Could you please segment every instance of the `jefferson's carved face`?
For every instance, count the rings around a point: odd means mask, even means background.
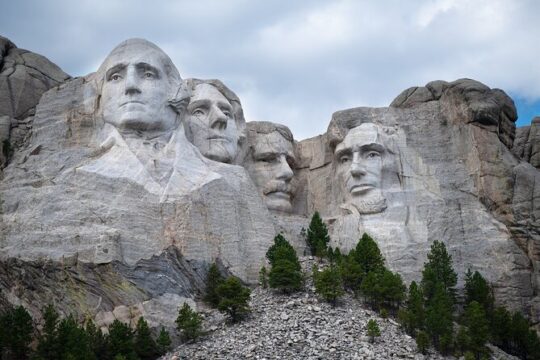
[[[292,167],[295,160],[292,142],[286,139],[277,131],[274,131],[268,134],[257,134],[250,145],[251,147],[251,157],[247,158],[245,166],[262,195],[269,210],[288,212],[292,211],[291,200],[293,193],[291,182],[293,175]]]
[[[236,155],[238,147],[239,132],[234,118],[232,105],[220,91],[210,84],[200,84],[196,86],[187,109],[186,125],[186,129],[188,137],[204,156],[219,162],[230,163]]]
[[[104,62],[105,66],[104,82],[101,91],[100,107],[104,121],[111,124],[120,129],[143,130],[168,130],[174,127],[176,114],[167,104],[168,97],[171,89],[164,66],[166,55],[156,48],[150,46],[143,42],[133,42],[114,50]]]
[[[377,126],[373,124],[366,123],[350,130],[344,140],[335,148],[336,173],[337,183],[344,201],[349,202],[356,206],[361,213],[369,213],[381,211],[383,209],[377,209],[384,201],[381,190],[382,163],[382,159],[385,149],[379,138]]]

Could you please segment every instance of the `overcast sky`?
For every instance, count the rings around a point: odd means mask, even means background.
[[[515,100],[519,114],[518,125],[528,125],[532,116],[540,114],[540,0],[464,0],[290,1],[221,0],[167,1],[63,0],[53,1],[0,0],[0,35],[7,37],[18,46],[44,55],[72,76],[81,76],[94,71],[114,46],[126,38],[141,37],[154,42],[170,55],[183,77],[219,78],[240,96],[247,121],[263,120],[281,123],[290,127],[298,140],[324,133],[334,111],[357,106],[386,106],[404,89],[438,79],[450,81],[465,77],[476,79],[489,86],[503,89]]]

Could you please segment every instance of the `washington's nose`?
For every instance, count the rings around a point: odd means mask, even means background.
[[[210,116],[210,127],[213,129],[221,130],[225,130],[227,128],[227,124],[228,118],[219,107],[215,106],[212,109]]]
[[[128,94],[132,94],[141,93],[140,85],[139,83],[139,79],[136,72],[136,69],[129,67],[128,68],[126,73],[125,88],[125,93]]]
[[[294,174],[291,168],[288,163],[285,155],[281,155],[279,158],[279,168],[277,176],[278,179],[282,180],[287,181],[291,180]]]

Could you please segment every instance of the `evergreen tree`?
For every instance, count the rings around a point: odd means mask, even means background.
[[[316,211],[312,217],[308,230],[307,228],[307,236],[306,238],[307,244],[311,251],[311,254],[318,257],[325,257],[327,249],[330,239],[327,228],[320,216]]]
[[[4,353],[10,354],[8,359],[28,359],[30,352],[30,348],[29,346],[32,340],[32,335],[34,330],[31,316],[22,305],[13,309],[10,309],[1,316],[0,323],[3,329],[2,334],[3,339],[1,340]]]
[[[380,336],[380,330],[378,325],[376,321],[372,319],[370,319],[367,324],[366,328],[367,330],[367,334],[370,338],[370,342],[373,343],[376,337]]]
[[[206,276],[206,287],[205,294],[203,300],[209,305],[214,308],[217,308],[219,301],[219,297],[217,293],[217,289],[220,284],[223,283],[223,277],[219,271],[218,267],[217,267],[216,263],[213,263],[208,270],[208,274]]]
[[[352,291],[356,293],[359,291],[363,278],[364,274],[362,268],[359,263],[356,262],[354,255],[349,254],[348,256],[344,256],[339,263],[339,265],[341,276],[343,282],[344,288]]]
[[[241,284],[240,280],[235,277],[230,277],[217,287],[217,292],[220,298],[220,301],[218,305],[218,310],[227,313],[231,318],[232,322],[237,322],[246,314],[250,311],[248,302],[250,298],[251,293],[250,289],[245,287]]]
[[[486,313],[487,318],[491,318],[492,313],[494,305],[494,299],[491,288],[486,280],[482,276],[478,271],[474,271],[474,275],[469,268],[465,278],[465,305],[467,305],[474,301],[478,302],[483,308]]]
[[[441,351],[445,350],[446,341],[451,340],[453,330],[452,307],[453,304],[450,295],[445,290],[443,284],[438,283],[431,301],[426,308],[426,315],[425,324],[427,333],[430,335],[432,342],[437,350]],[[443,336],[445,341],[443,342]]]
[[[468,350],[470,346],[471,341],[469,336],[469,332],[467,328],[463,326],[460,326],[456,337],[456,350],[457,350],[459,354],[465,354]]]
[[[362,282],[360,289],[368,302],[374,309],[379,309],[383,306],[388,309],[396,310],[404,298],[406,289],[400,275],[385,268],[381,270],[369,272]]]
[[[133,337],[133,333],[127,324],[123,323],[116,319],[109,328],[109,338],[111,353],[114,356],[122,355],[127,360],[138,360],[138,357],[135,352],[134,347]]]
[[[430,252],[427,256],[428,258],[428,262],[424,264],[424,268],[422,272],[422,289],[428,303],[429,303],[434,296],[437,287],[439,283],[443,285],[443,289],[452,299],[452,303],[455,296],[455,290],[454,288],[457,283],[457,275],[453,269],[451,256],[448,254],[445,246],[442,242],[435,240],[431,247]]]
[[[429,338],[428,334],[424,331],[419,331],[416,337],[416,342],[419,353],[426,354],[429,347]]]
[[[465,311],[464,321],[468,331],[469,345],[469,349],[474,353],[477,360],[481,358],[482,355],[486,353],[486,349],[485,344],[488,340],[489,334],[489,324],[483,306],[473,300],[467,307]]]
[[[497,307],[493,313],[493,317],[491,323],[491,331],[492,339],[493,343],[505,351],[510,353],[511,327],[511,315],[508,310],[504,307]]]
[[[88,338],[89,345],[98,360],[111,358],[108,340],[108,337],[104,335],[101,329],[96,328],[96,327],[92,320],[88,320],[86,324],[85,331],[86,335]]]
[[[297,265],[290,261],[285,259],[278,259],[271,268],[269,275],[269,286],[272,288],[277,289],[287,294],[301,290],[303,283],[303,276]]]
[[[50,304],[42,310],[43,321],[44,322],[42,331],[38,338],[38,343],[36,351],[36,357],[42,360],[54,360],[60,358],[60,350],[58,340],[57,328],[59,319],[59,315],[51,304]]]
[[[69,315],[69,316],[61,320],[58,325],[58,342],[61,355],[60,359],[66,360],[70,358],[81,360],[92,360],[96,359],[93,349],[91,348],[89,340],[83,328],[79,326],[73,315]]]
[[[424,323],[425,315],[422,292],[415,281],[410,284],[409,288],[406,306],[406,310],[401,310],[399,318],[401,323],[405,329],[406,332],[412,336],[414,336],[416,330],[422,330],[424,327]]]
[[[161,328],[160,332],[156,341],[157,346],[159,355],[161,355],[161,356],[165,354],[170,350],[172,341],[171,342],[170,336],[168,331],[166,331],[164,327],[161,327]]]
[[[353,254],[357,263],[359,264],[362,270],[363,274],[368,274],[369,272],[378,271],[383,269],[385,260],[381,253],[379,248],[375,241],[368,234],[364,233],[358,243]]]
[[[278,260],[286,260],[292,263],[299,272],[301,267],[295,250],[285,238],[279,233],[274,239],[274,244],[267,250],[266,256],[273,267]]]
[[[344,294],[343,286],[339,270],[336,266],[332,265],[320,272],[316,271],[313,275],[315,288],[317,293],[334,306],[336,307],[337,299]]]
[[[268,286],[268,274],[265,266],[264,266],[260,269],[259,274],[259,282],[262,287],[266,289]]]
[[[194,340],[198,338],[202,333],[202,318],[196,311],[192,310],[190,306],[185,302],[179,311],[176,321],[177,326],[177,330],[181,332],[182,336],[185,340]]]
[[[141,360],[149,360],[153,359],[158,355],[157,346],[153,338],[152,337],[151,332],[145,319],[141,316],[138,321],[136,326],[134,343],[134,347],[137,354]]]

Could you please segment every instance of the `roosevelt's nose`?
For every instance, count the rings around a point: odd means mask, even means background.
[[[131,67],[128,67],[126,72],[125,87],[125,94],[134,94],[141,93],[139,78],[135,68]]]
[[[354,153],[353,156],[353,160],[351,164],[350,171],[353,176],[360,177],[365,175],[366,174],[366,170],[364,166],[363,162],[358,153]]]
[[[280,155],[279,160],[279,167],[278,171],[277,176],[278,179],[286,181],[290,181],[292,178],[294,174],[289,164],[285,155]]]
[[[210,117],[210,127],[213,129],[220,130],[224,130],[227,128],[227,124],[228,118],[225,114],[219,107],[215,106],[213,106],[211,110]]]

